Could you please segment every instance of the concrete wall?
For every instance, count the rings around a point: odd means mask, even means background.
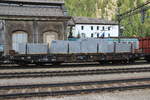
[[[53,32],[51,33],[55,32],[58,38],[56,39],[61,40],[63,40],[65,38],[64,35],[65,32],[64,31],[65,27],[64,22],[60,22],[44,21],[11,21],[6,20],[5,23],[5,33],[4,31],[5,35],[5,53],[8,54],[9,50],[12,50],[12,34],[18,31],[23,31],[27,33],[28,35],[28,42],[31,43],[43,43],[44,39],[43,41],[43,33],[48,32]]]
[[[29,43],[43,43],[43,33],[45,33],[47,32],[51,34],[55,34],[56,35],[56,39],[60,40],[64,40],[67,37],[65,33],[65,29],[67,25],[67,21],[71,18],[65,15],[66,12],[64,8],[64,0],[1,0],[0,5],[0,20],[3,20],[4,22],[3,27],[5,27],[1,30],[0,31],[0,39],[5,41],[1,41],[0,42],[1,43],[3,42],[4,46],[5,54],[8,54],[9,50],[12,50],[12,39],[13,33],[17,34],[18,31],[27,33]],[[16,41],[19,37],[20,40],[20,37],[15,36],[17,37]],[[16,2],[11,2],[14,1]]]

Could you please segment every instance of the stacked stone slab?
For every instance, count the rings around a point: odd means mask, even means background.
[[[67,50],[68,46],[68,41],[62,40],[53,40],[50,47],[49,52],[52,53],[67,53],[67,52],[68,48]]]
[[[17,51],[21,54],[26,54],[24,53],[31,54],[47,54],[45,53],[54,54],[64,54],[81,53],[134,53],[134,50],[137,49],[138,49],[138,43],[139,45],[138,39],[128,39],[124,40],[108,39],[104,39],[100,38],[102,39],[81,39],[77,41],[73,41],[59,40],[53,40],[50,46],[50,48],[48,44],[35,44],[31,43],[25,44],[20,44],[19,47],[19,51]]]
[[[68,52],[71,53],[81,53],[81,47],[82,49],[81,45],[81,42],[79,41],[74,42],[76,41],[69,41],[68,43],[69,47]]]
[[[30,43],[24,44],[23,43],[19,44],[19,45],[18,49],[19,47],[18,52],[20,54],[47,54],[49,50],[48,45],[48,44],[41,43],[40,45],[40,43],[36,44]]]
[[[138,49],[138,43],[139,45],[138,39],[122,39],[118,40],[109,38],[105,39],[92,39],[88,38],[90,39],[81,39],[77,41],[56,41],[58,40],[54,41],[58,43],[56,43],[52,42],[50,49],[51,52],[49,53],[121,53],[134,52],[135,49]],[[58,48],[57,49],[53,50],[54,48]]]

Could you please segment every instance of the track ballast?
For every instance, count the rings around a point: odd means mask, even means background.
[[[133,79],[127,79],[115,80],[99,81],[83,82],[65,83],[47,84],[41,84],[25,85],[7,86],[0,86],[1,90],[0,97],[0,99],[7,99],[18,98],[35,97],[52,96],[72,95],[77,94],[85,93],[102,92],[106,91],[106,92],[118,90],[126,90],[137,89],[141,89],[150,88],[150,78],[137,78]],[[20,92],[24,89],[29,90],[26,92]],[[12,91],[12,93],[7,93],[10,91]],[[39,89],[38,91],[36,90]],[[17,89],[17,93],[16,91]]]
[[[127,73],[142,72],[150,72],[150,67],[143,67],[139,68],[140,67],[136,68],[118,68],[106,69],[102,69],[86,70],[74,70],[68,71],[70,70],[66,71],[53,71],[37,72],[20,72],[4,73],[0,73],[0,79],[9,78],[23,78],[38,77],[51,77],[60,76],[58,77],[65,76],[69,76],[84,75],[91,75],[106,74],[112,74],[123,73]]]

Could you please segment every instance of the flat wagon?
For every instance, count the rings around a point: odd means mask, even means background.
[[[142,52],[141,43],[139,42],[139,38],[127,38],[123,37],[125,38],[109,38],[89,39],[80,39],[77,41],[68,41],[58,40],[53,41],[50,47],[50,49],[48,44],[41,44],[40,49],[41,47],[41,50],[38,50],[38,47],[35,46],[36,44],[34,46],[34,49],[29,49],[33,47],[32,46],[30,47],[28,46],[32,44],[27,44],[23,46],[24,48],[22,49],[21,47],[21,54],[19,53],[12,56],[11,59],[14,63],[23,64],[45,64],[49,63],[53,64],[68,63],[89,62],[99,62],[102,64],[108,62],[116,62],[129,63],[133,62],[138,59],[145,56],[144,52]],[[36,51],[36,50],[39,51],[34,54],[32,51]],[[44,45],[44,50],[42,50],[42,45],[43,47]],[[40,45],[39,43],[38,46]]]

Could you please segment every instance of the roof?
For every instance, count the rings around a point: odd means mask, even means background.
[[[76,24],[98,24],[111,25],[117,25],[118,23],[114,21],[110,21],[108,20],[97,18],[83,17],[72,17],[72,18],[68,23],[68,25],[72,26]]]
[[[16,15],[23,16],[64,16],[63,10],[60,8],[46,8],[36,7],[32,7],[18,6],[0,6],[0,15],[4,15],[2,16],[6,15],[7,16],[14,15],[18,16]]]
[[[19,2],[26,3],[44,3],[42,4],[46,3],[44,4],[48,3],[46,4],[50,3],[59,4],[64,4],[64,0],[0,0],[0,2],[10,2],[14,3],[12,2],[18,3],[16,2],[21,3]]]
[[[0,16],[65,16],[65,12],[63,8],[62,9],[62,5],[59,4],[57,5],[49,5],[50,2],[50,4],[55,1],[55,3],[58,2],[56,3],[64,2],[64,0],[5,0],[0,0]],[[30,4],[30,5],[27,4],[21,5],[18,3],[17,5],[16,2],[27,2],[29,3],[30,1]],[[34,3],[31,3],[32,2],[38,2],[42,2],[42,4],[40,3],[38,5],[34,5]],[[9,5],[9,1],[13,2],[12,1],[16,4],[10,4]],[[48,5],[46,4],[47,5],[42,5],[43,3],[48,3]],[[8,1],[4,3],[6,4],[1,3],[3,2],[2,1]]]
[[[72,17],[68,22],[68,25],[71,26],[75,26],[75,23]]]

